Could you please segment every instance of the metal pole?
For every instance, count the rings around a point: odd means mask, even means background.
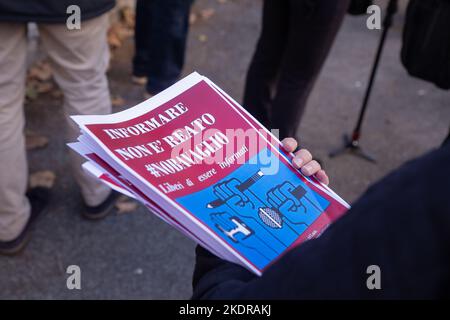
[[[344,147],[329,153],[329,157],[333,157],[349,152],[371,162],[376,162],[373,157],[362,150],[359,144],[359,140],[361,136],[362,126],[368,105],[376,74],[381,58],[386,38],[389,30],[392,25],[394,16],[397,11],[398,5],[398,0],[390,0],[387,7],[386,16],[383,22],[383,29],[380,41],[377,50],[374,63],[370,74],[369,81],[360,111],[357,122],[351,136],[352,137],[344,136]]]

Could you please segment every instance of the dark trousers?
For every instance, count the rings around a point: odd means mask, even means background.
[[[280,137],[294,136],[305,107],[307,99],[338,31],[349,4],[349,0],[264,0],[262,31],[252,60],[248,71],[243,104],[245,108],[267,127],[280,129]]]
[[[145,76],[148,78],[147,83],[147,91],[152,94],[156,94],[176,82],[180,75],[184,62],[185,50],[189,24],[189,13],[193,0],[137,0],[136,9],[135,42],[135,56],[133,60],[133,74],[137,76]]]

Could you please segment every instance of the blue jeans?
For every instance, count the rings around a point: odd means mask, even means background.
[[[133,60],[133,74],[136,76],[147,76],[147,91],[153,95],[165,89],[177,81],[180,75],[184,62],[185,51],[189,22],[189,13],[193,0],[137,0],[136,11],[135,40],[135,56]]]

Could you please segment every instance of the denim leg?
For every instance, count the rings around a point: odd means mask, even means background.
[[[189,14],[192,0],[147,0],[149,8],[149,16],[145,18],[149,20],[149,28],[147,33],[148,55],[149,58],[147,66],[147,91],[153,95],[165,89],[177,81],[181,73],[184,62],[186,42],[187,38],[189,23]]]
[[[150,10],[152,1],[150,0],[137,0],[136,5],[135,32],[135,54],[133,60],[133,75],[141,77],[142,76],[147,76],[148,70],[149,55],[148,44],[149,40],[148,33],[150,29],[151,25],[149,17],[151,12]]]

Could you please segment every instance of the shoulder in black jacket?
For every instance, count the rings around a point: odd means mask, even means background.
[[[353,205],[352,209],[332,226],[319,238],[305,243],[287,253],[259,277],[239,266],[219,259],[200,247],[197,248],[197,260],[193,283],[194,289],[193,299],[337,299],[450,298],[450,144],[446,144],[439,149],[404,165],[373,186]],[[369,290],[367,286],[367,268],[372,265],[378,265],[381,271],[381,290]]]
[[[108,11],[115,6],[115,0],[20,0],[16,1],[12,0],[0,0],[0,22],[30,22],[53,23],[65,23],[69,15],[65,12],[70,5],[76,5],[80,7],[81,11],[81,20],[85,20],[97,17]]]

